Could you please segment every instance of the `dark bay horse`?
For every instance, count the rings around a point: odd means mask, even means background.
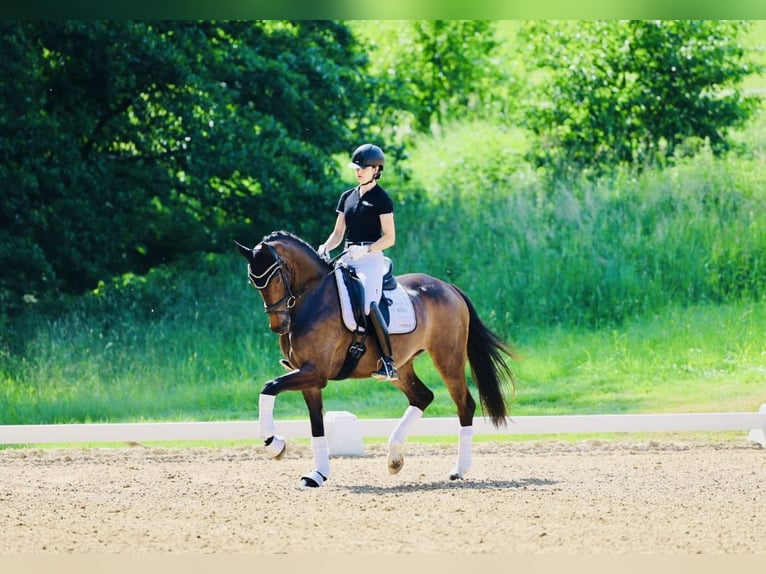
[[[332,266],[323,260],[312,246],[296,236],[284,231],[277,231],[267,236],[252,249],[235,242],[242,256],[247,259],[249,280],[262,296],[271,331],[278,333],[285,366],[292,370],[267,382],[259,396],[259,429],[267,451],[277,460],[284,454],[285,440],[275,432],[273,409],[276,396],[284,391],[301,391],[309,412],[315,469],[301,478],[302,486],[318,487],[330,476],[329,453],[324,430],[322,389],[338,374],[344,364],[353,334],[342,322],[337,286]],[[403,446],[408,433],[434,398],[433,392],[419,379],[413,368],[414,359],[425,352],[429,354],[457,408],[459,425],[457,465],[450,475],[452,480],[462,478],[471,466],[472,428],[476,404],[467,385],[465,366],[469,363],[484,414],[497,426],[505,425],[507,413],[505,391],[515,386],[514,377],[505,360],[514,356],[508,345],[484,325],[468,297],[456,287],[426,274],[406,274],[396,278],[412,300],[417,325],[411,333],[391,335],[394,358],[398,368],[399,380],[392,382],[408,398],[409,406],[389,438],[388,469],[394,475],[403,466]],[[376,367],[378,356],[374,345],[361,356],[348,378],[368,378]]]

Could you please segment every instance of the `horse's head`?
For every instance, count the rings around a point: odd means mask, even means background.
[[[275,232],[265,238],[252,249],[246,247],[235,241],[240,253],[248,262],[248,275],[250,283],[258,290],[264,300],[264,310],[269,315],[269,327],[274,333],[285,334],[290,330],[293,310],[304,293],[329,272],[330,268],[319,256],[313,248],[302,240],[286,232]]]

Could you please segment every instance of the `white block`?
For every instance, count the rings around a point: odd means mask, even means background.
[[[325,414],[325,430],[328,441],[329,452],[330,456],[360,456],[364,455],[364,449],[359,421],[355,415],[348,411],[330,411]]]
[[[759,429],[754,429],[750,430],[749,437],[749,441],[759,443],[762,447],[766,448],[766,428],[761,428]],[[762,404],[759,410],[759,413],[766,413],[766,404]]]

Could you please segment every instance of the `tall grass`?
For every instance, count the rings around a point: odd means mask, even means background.
[[[513,365],[520,379],[512,412],[518,414],[755,408],[763,402],[766,345],[762,327],[766,322],[766,171],[761,119],[755,130],[739,137],[748,152],[719,160],[704,152],[667,169],[641,175],[619,174],[609,179],[544,185],[522,161],[523,137],[514,131],[481,124],[456,127],[411,149],[409,165],[414,178],[396,181],[388,170],[386,187],[396,194],[398,243],[390,252],[398,273],[426,272],[458,284],[471,298],[489,326],[516,345],[524,359]],[[158,419],[257,418],[257,397],[263,383],[281,373],[276,337],[268,331],[259,296],[247,283],[245,263],[233,253],[205,256],[140,277],[122,277],[63,308],[46,310],[30,301],[29,311],[0,334],[0,424]],[[362,416],[397,416],[407,406],[403,395],[389,385],[366,380],[331,382],[325,393],[325,409],[349,409]],[[455,410],[427,357],[417,359],[418,373],[437,393],[429,415],[453,415]],[[277,400],[276,417],[305,417],[305,408],[299,393],[286,393]]]
[[[609,326],[674,305],[761,300],[766,293],[766,176],[761,159],[717,159],[704,151],[692,160],[681,160],[673,167],[640,175],[622,174],[596,182],[562,182],[549,188],[529,173],[511,167],[506,174],[475,168],[476,186],[466,186],[464,173],[449,166],[439,171],[438,164],[432,163],[432,177],[426,182],[428,198],[437,206],[432,214],[418,207],[398,216],[404,238],[397,250],[398,270],[419,268],[459,283],[491,315],[494,325],[508,333],[526,325]],[[458,140],[470,158],[470,150],[481,148],[487,157],[500,157],[501,149],[488,144],[487,129],[475,128],[470,136],[445,138],[444,156],[454,156],[459,150],[446,148]]]
[[[157,269],[144,278],[127,277],[121,285],[102,286],[97,292],[81,299],[59,317],[30,313],[25,324],[16,327],[23,340],[16,342],[16,352],[5,361],[0,418],[4,421],[58,422],[76,420],[99,420],[117,417],[139,418],[183,418],[194,412],[202,419],[231,414],[233,403],[241,413],[256,408],[258,387],[253,382],[267,379],[266,363],[258,359],[267,355],[277,362],[256,295],[250,292],[239,261],[232,257],[201,257],[190,270]]]

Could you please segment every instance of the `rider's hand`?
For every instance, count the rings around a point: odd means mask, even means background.
[[[326,261],[330,261],[330,256],[327,249],[326,244],[323,244],[318,247],[318,253],[321,258]]]
[[[360,245],[353,245],[346,251],[346,256],[349,260],[354,261],[360,259],[369,252],[369,247]]]

